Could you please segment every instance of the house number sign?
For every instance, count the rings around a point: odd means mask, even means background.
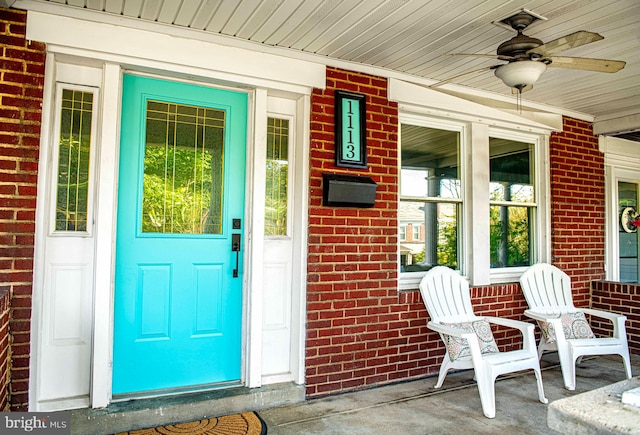
[[[335,113],[336,141],[335,164],[340,167],[367,168],[366,145],[366,118],[365,95],[342,91],[335,91]]]

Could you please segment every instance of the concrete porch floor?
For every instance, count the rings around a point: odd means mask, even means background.
[[[534,372],[527,371],[499,378],[496,384],[496,417],[492,420],[483,416],[477,388],[471,371],[449,373],[441,390],[434,389],[435,377],[295,403],[302,392],[301,387],[269,387],[249,398],[248,391],[231,394],[220,392],[208,395],[206,400],[199,396],[177,398],[168,403],[166,399],[153,399],[159,402],[132,402],[112,405],[106,410],[79,410],[72,414],[71,432],[84,435],[111,433],[157,425],[159,415],[166,422],[177,422],[215,416],[224,415],[223,409],[229,409],[229,413],[255,409],[267,424],[269,435],[335,434],[396,434],[400,435],[492,433],[558,434],[547,426],[547,405],[538,402]],[[620,381],[625,378],[622,360],[619,356],[602,356],[585,358],[577,367],[577,386],[575,391],[569,391],[564,388],[556,353],[544,355],[541,363],[545,395],[551,402]],[[640,356],[631,355],[633,376],[640,376]],[[219,406],[230,397],[230,406]]]
[[[471,371],[449,373],[440,391],[434,389],[435,377],[309,401],[291,406],[258,411],[267,424],[269,435],[338,434],[413,434],[419,435],[428,434],[558,434],[547,426],[547,405],[538,402],[535,377],[532,371],[519,372],[512,376],[498,378],[496,385],[496,417],[492,420],[483,416],[477,388]],[[625,376],[622,360],[619,356],[602,356],[585,358],[577,368],[577,385],[575,391],[569,391],[564,388],[556,353],[544,354],[541,364],[545,394],[550,403],[556,400],[572,396],[623,380]],[[640,375],[640,357],[631,355],[633,376]]]

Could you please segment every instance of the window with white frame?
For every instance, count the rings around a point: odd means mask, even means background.
[[[638,203],[640,191],[640,183],[636,182],[618,180],[617,184],[618,196],[617,202],[618,206],[617,210],[619,218],[618,240],[619,244],[618,251],[619,281],[636,283],[640,282],[638,249],[639,245],[638,230],[640,226],[640,215],[638,211]]]
[[[57,150],[57,166],[55,214],[53,226],[55,232],[88,232],[90,219],[90,184],[91,154],[94,137],[92,132],[94,120],[94,103],[95,89],[68,85],[58,85],[59,96],[58,112],[59,123],[57,130],[58,138],[56,146]]]
[[[533,168],[534,158],[534,145],[504,138],[489,137],[490,171],[490,262],[491,268],[497,268],[523,266],[528,266],[532,264],[532,248],[531,243],[536,213],[534,174]]]
[[[287,236],[289,168],[289,120],[269,117],[267,121],[267,145],[266,168],[265,215],[265,236]]]
[[[419,232],[410,243],[402,243],[400,250],[402,272],[414,272],[425,271],[436,265],[445,265],[455,269],[459,269],[461,252],[459,240],[463,202],[461,187],[460,153],[461,143],[461,134],[459,130],[449,129],[428,125],[414,125],[405,122],[401,126],[401,164],[399,220],[402,226],[407,222],[412,222]],[[424,229],[424,237],[419,233],[422,225]]]
[[[504,282],[516,282],[524,269],[538,261],[544,261],[548,254],[548,207],[546,203],[547,176],[545,139],[540,134],[529,134],[480,125],[432,122],[425,117],[402,116],[400,130],[400,151],[401,155],[399,221],[400,226],[419,220],[423,232],[418,243],[400,242],[400,288],[414,288],[425,271],[436,265],[444,265],[460,271],[476,285]],[[467,127],[471,133],[465,133]]]
[[[418,223],[413,223],[412,226],[412,233],[413,231],[412,240],[415,241],[420,241],[421,239],[420,234],[421,236],[421,225]]]
[[[618,138],[602,136],[599,139],[600,150],[604,152],[606,181],[605,190],[607,199],[606,218],[606,280],[631,283],[640,283],[640,238],[637,233],[640,226],[640,151],[633,142]]]

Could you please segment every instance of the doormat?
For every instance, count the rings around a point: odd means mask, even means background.
[[[254,412],[245,412],[216,418],[212,418],[151,428],[119,433],[118,435],[152,435],[156,434],[169,435],[181,434],[198,435],[267,435],[267,427],[263,420]]]

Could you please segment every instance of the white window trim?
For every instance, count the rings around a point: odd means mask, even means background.
[[[466,189],[469,184],[465,181],[467,177],[467,165],[465,157],[468,140],[468,133],[469,128],[467,124],[454,122],[433,117],[429,117],[418,115],[411,113],[399,113],[399,125],[406,124],[456,132],[460,135],[460,147],[459,151],[460,165],[461,191],[460,191],[463,213],[460,220],[464,229],[464,222],[467,221],[466,207]],[[399,285],[399,290],[406,290],[418,288],[419,283],[426,272],[400,272],[400,261],[398,261]],[[467,247],[468,243],[466,236],[467,231],[460,234],[459,246],[464,254],[468,251]],[[460,264],[459,268],[464,274],[466,261],[466,257],[459,257]],[[398,140],[398,148],[399,162],[401,162],[401,135],[399,127]],[[400,259],[400,244],[398,244],[398,259]],[[402,191],[400,184],[398,191]],[[401,177],[399,177],[399,185],[401,182]],[[447,201],[443,197],[443,203]]]
[[[52,142],[51,145],[51,155],[52,163],[51,168],[54,175],[51,179],[49,197],[51,200],[49,206],[49,235],[56,237],[73,237],[92,236],[94,227],[94,214],[95,182],[97,146],[98,125],[100,97],[98,87],[86,86],[57,82],[56,85],[54,109],[55,109]],[[90,146],[89,169],[87,206],[86,231],[76,231],[56,230],[56,212],[58,189],[59,160],[62,111],[62,96],[63,90],[81,91],[93,94]]]
[[[440,125],[456,125],[462,127],[461,144],[461,171],[464,175],[462,188],[463,208],[463,222],[473,222],[473,228],[469,228],[461,234],[463,255],[460,268],[464,276],[468,277],[471,285],[488,285],[501,283],[516,282],[527,267],[490,269],[489,256],[489,195],[488,191],[489,169],[489,136],[502,137],[535,144],[537,215],[535,229],[533,263],[551,261],[551,238],[550,193],[549,136],[555,127],[543,124],[512,114],[396,79],[389,79],[389,99],[398,102],[399,114],[399,123],[407,122],[416,125],[425,125],[436,128]],[[399,273],[399,290],[417,289],[424,272]],[[486,183],[473,183],[474,179],[486,179]],[[398,142],[399,152],[402,145]]]
[[[536,216],[535,222],[531,229],[533,242],[531,263],[547,262],[550,258],[551,241],[549,236],[550,226],[549,164],[548,141],[544,135],[531,135],[499,129],[489,128],[489,137],[508,139],[525,143],[532,143],[534,147],[534,184]],[[510,267],[508,268],[495,268],[490,270],[490,284],[516,282],[528,267]]]
[[[640,150],[635,142],[611,137],[599,136],[599,149],[605,154],[605,214],[606,218],[605,231],[605,278],[610,281],[619,281],[620,277],[619,262],[618,209],[618,182],[640,183]]]

